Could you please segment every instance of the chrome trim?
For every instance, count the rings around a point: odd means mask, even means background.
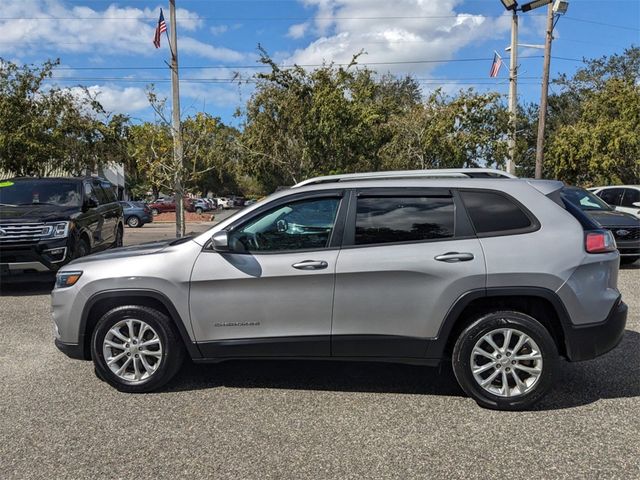
[[[31,270],[35,270],[41,272],[47,272],[52,271],[40,262],[35,261],[33,262],[24,262],[4,263],[1,264],[8,266],[10,271]]]

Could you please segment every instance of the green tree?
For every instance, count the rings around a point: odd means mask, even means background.
[[[549,128],[547,133],[548,145],[545,168],[546,175],[572,183],[588,185],[597,184],[636,183],[640,182],[640,77],[640,47],[631,47],[619,55],[586,61],[586,66],[578,71],[571,77],[562,75],[554,82],[563,88],[561,94],[550,96]]]
[[[506,158],[507,148],[505,133],[507,128],[507,113],[499,95],[494,93],[480,94],[471,89],[458,92],[456,96],[447,96],[440,90],[436,90],[422,103],[415,106],[410,111],[403,111],[393,116],[389,122],[391,138],[382,148],[383,169],[396,169],[455,168],[486,166],[503,166]]]
[[[128,117],[120,115],[111,117],[95,98],[85,93],[50,87],[45,84],[59,61],[48,61],[40,66],[18,65],[0,58],[0,168],[18,175],[44,175],[59,169],[79,173],[88,168],[92,169],[118,159],[125,150],[126,129]]]

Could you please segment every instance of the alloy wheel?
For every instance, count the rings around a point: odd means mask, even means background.
[[[163,357],[163,350],[160,338],[155,330],[144,321],[136,319],[126,319],[120,321],[111,327],[106,334],[103,341],[103,354],[106,365],[117,377],[131,383],[142,383],[151,377],[160,367]]]
[[[502,397],[513,397],[523,395],[531,391],[536,385],[542,374],[543,366],[542,352],[536,343],[532,338],[521,331],[513,328],[500,328],[492,330],[481,337],[472,349],[470,367],[475,380],[481,388],[494,395]]]

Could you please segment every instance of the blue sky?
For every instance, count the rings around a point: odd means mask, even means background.
[[[245,80],[257,71],[257,45],[261,44],[283,66],[295,63],[313,66],[325,61],[348,62],[353,54],[361,50],[365,52],[360,61],[381,73],[410,74],[421,80],[425,93],[440,86],[450,93],[462,88],[508,92],[508,72],[505,64],[498,79],[489,79],[488,74],[494,49],[508,62],[508,53],[504,52],[510,38],[510,20],[499,0],[177,0],[180,68],[182,115],[204,110],[234,124],[239,122],[232,113],[251,96],[252,85],[229,82],[238,71]],[[147,83],[155,83],[159,95],[170,95],[167,40],[162,37],[162,49],[153,48],[152,38],[160,7],[169,23],[168,4],[144,0],[2,0],[0,7],[0,57],[20,63],[38,63],[49,58],[60,58],[62,67],[58,69],[54,82],[65,87],[85,86],[95,93],[109,111],[127,113],[137,120],[153,119],[144,94]],[[579,58],[614,54],[633,44],[640,45],[640,0],[571,0],[568,13],[557,24],[553,46],[552,77],[561,72],[570,73],[580,66]],[[519,97],[521,102],[537,102],[540,96],[541,50],[521,47]],[[544,42],[545,7],[520,15],[520,43],[539,44]]]

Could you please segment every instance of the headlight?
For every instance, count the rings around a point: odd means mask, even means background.
[[[57,273],[56,278],[55,288],[64,288],[73,286],[78,281],[82,274],[82,271],[65,271]]]
[[[68,236],[69,232],[73,227],[72,222],[67,221],[63,222],[58,222],[46,225],[48,230],[47,236],[51,238],[65,238]]]

